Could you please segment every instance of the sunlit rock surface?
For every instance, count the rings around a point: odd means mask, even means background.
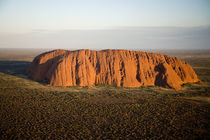
[[[195,82],[199,81],[196,74],[190,65],[183,61],[175,57],[172,57],[161,54],[143,52],[139,51],[119,50],[104,50],[100,51],[88,50],[78,50],[74,51],[62,50],[55,50],[53,51],[47,52],[35,57],[33,61],[27,71],[27,73],[31,79],[38,81],[46,82],[52,86],[93,86],[96,84],[105,84],[124,87],[139,87],[143,85],[154,85],[169,88],[173,88],[179,90],[182,84],[187,83]]]

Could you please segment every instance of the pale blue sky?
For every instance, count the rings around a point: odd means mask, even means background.
[[[34,30],[39,29],[54,30],[77,29],[96,29],[111,28],[121,26],[204,26],[210,24],[210,0],[0,0],[0,32],[22,32]]]
[[[203,36],[202,40],[197,41],[201,43],[200,46],[204,48],[208,47],[209,41],[203,39],[209,37],[210,17],[210,0],[0,0],[0,47],[15,47],[19,46],[26,47],[30,47],[30,43],[31,43],[36,40],[37,47],[44,47],[44,43],[49,49],[51,42],[54,41],[49,39],[53,36],[62,36],[64,37],[56,42],[64,41],[65,43],[64,47],[66,48],[73,43],[67,41],[72,37],[70,40],[74,42],[72,48],[80,47],[81,48],[87,48],[91,46],[81,45],[84,40],[84,36],[81,30],[85,33],[87,37],[85,40],[89,42],[93,41],[98,37],[91,30],[107,30],[114,40],[106,40],[111,43],[104,46],[103,42],[93,43],[89,43],[96,47],[100,45],[105,48],[114,47],[114,44],[119,44],[124,40],[126,40],[123,44],[128,44],[127,49],[132,43],[132,38],[136,39],[135,47],[146,47],[146,45],[155,47],[155,45],[159,46],[163,45],[163,49],[170,45],[170,41],[166,41],[166,44],[162,43],[156,44],[151,44],[152,39],[148,40],[147,39],[143,40],[140,36],[144,36],[151,35],[156,43],[161,41],[159,37],[165,36],[164,40],[166,40],[168,35],[170,36],[175,29],[178,34],[190,36],[191,33],[196,34],[196,32],[199,28],[199,35]],[[157,27],[161,27],[164,32],[157,32]],[[121,30],[121,34],[116,34],[114,30]],[[90,35],[97,37],[91,39],[87,40]],[[135,31],[142,35],[135,37]],[[131,36],[126,36],[126,39],[124,35],[131,32]],[[20,37],[27,36],[28,40]],[[191,42],[187,44],[185,41],[186,46],[190,46]],[[57,46],[53,45],[55,48],[59,48],[59,43]],[[98,33],[102,35],[106,33],[101,31],[102,32]],[[14,38],[20,38],[14,42]],[[144,43],[138,43],[140,39]],[[68,32],[68,34],[61,34],[64,32]],[[176,38],[176,33],[172,38]],[[82,30],[90,30],[89,32]],[[118,39],[114,38],[118,35]],[[66,41],[62,39],[66,37]],[[75,41],[71,39],[75,37]],[[147,43],[144,41],[151,41]],[[143,33],[143,27],[145,28]],[[196,39],[194,35],[193,39]],[[31,46],[35,47],[34,44]],[[196,47],[195,45],[191,47]]]

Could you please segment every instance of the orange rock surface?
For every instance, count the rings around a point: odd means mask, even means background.
[[[143,85],[154,85],[169,88],[173,88],[179,90],[182,84],[186,83],[197,82],[199,81],[196,74],[190,65],[183,61],[174,57],[172,57],[160,54],[143,52],[139,51],[119,50],[104,50],[100,51],[86,50],[78,50],[74,51],[62,50],[55,50],[48,52],[44,53],[36,57],[35,58],[28,69],[27,72],[30,78],[37,81],[43,81],[48,83],[52,86],[93,86],[96,84],[105,84],[117,86],[128,87],[139,87]]]

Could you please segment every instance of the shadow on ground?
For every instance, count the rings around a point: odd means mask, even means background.
[[[0,72],[11,75],[14,75],[22,78],[26,78],[27,77],[26,75],[26,71],[29,66],[31,62],[23,61],[0,61]]]

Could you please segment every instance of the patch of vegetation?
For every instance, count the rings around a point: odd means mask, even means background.
[[[185,85],[183,91],[177,92],[173,90],[164,89],[156,87],[126,88],[105,87],[101,86],[90,88],[85,88],[77,87],[71,88],[47,87],[40,84],[33,87],[24,83],[29,83],[34,81],[29,81],[25,79],[0,73],[0,131],[1,139],[21,139],[25,138],[44,139],[61,139],[65,138],[76,139],[115,139],[119,138],[136,139],[145,139],[149,138],[160,139],[194,139],[198,138],[205,139],[209,138],[209,126],[210,105],[208,101],[198,100],[189,97],[199,97],[204,95],[209,97],[209,86],[207,89],[201,85],[197,85],[198,89],[193,86]]]
[[[15,63],[10,63],[2,65],[0,64],[0,139],[77,139],[210,139],[210,121],[210,86],[208,78],[204,83],[184,84],[181,91],[151,86],[145,86],[138,88],[117,88],[112,86],[102,85],[97,85],[91,88],[85,87],[50,87],[34,81],[29,80],[23,71],[19,71],[22,67],[8,66]],[[198,76],[204,78],[209,76],[208,69],[202,69],[197,68],[198,72]],[[12,70],[16,73],[12,74],[2,71],[6,69]],[[198,63],[193,67],[198,67]]]

